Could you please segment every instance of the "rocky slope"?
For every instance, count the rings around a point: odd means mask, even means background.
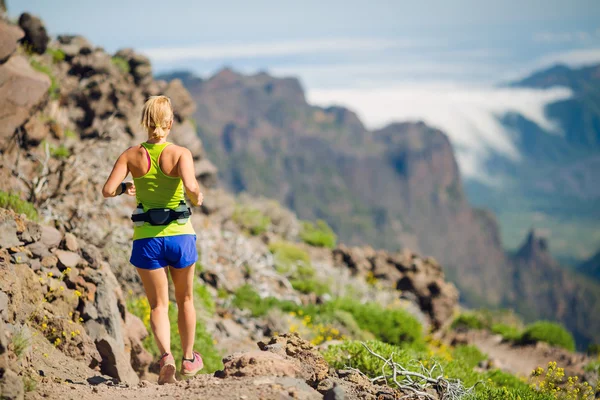
[[[38,389],[27,394],[28,398],[64,396],[65,383],[72,383],[72,397],[101,398],[120,396],[91,387],[101,382],[135,388],[140,378],[153,380],[151,357],[142,344],[148,333],[143,321],[128,312],[128,300],[143,292],[128,258],[132,230],[129,216],[135,202],[123,197],[104,200],[99,194],[112,162],[124,149],[145,139],[138,125],[138,113],[146,96],[162,92],[171,97],[177,114],[172,139],[192,150],[198,179],[203,186],[206,202],[192,215],[201,255],[198,279],[213,297],[222,292],[217,312],[200,318],[224,354],[256,347],[254,341],[263,340],[262,352],[227,358],[220,379],[204,377],[184,385],[210,397],[226,392],[235,399],[245,385],[247,398],[282,395],[297,398],[320,398],[337,383],[349,398],[373,398],[389,389],[372,385],[358,374],[330,372],[308,344],[295,337],[281,336],[268,343],[270,335],[290,329],[288,322],[301,322],[301,318],[280,315],[252,316],[231,305],[230,294],[248,283],[258,294],[299,304],[318,304],[332,297],[350,296],[359,301],[375,301],[383,307],[403,308],[435,331],[451,322],[459,296],[454,286],[446,281],[440,265],[430,257],[424,259],[411,252],[390,253],[366,247],[317,248],[302,244],[295,245],[308,253],[317,279],[329,285],[327,295],[295,291],[286,275],[279,271],[268,244],[284,240],[298,241],[299,223],[295,215],[272,201],[258,198],[236,198],[215,187],[217,171],[207,158],[189,117],[197,107],[179,81],[166,82],[153,80],[149,60],[129,49],[110,55],[78,36],[61,36],[48,42],[42,22],[33,16],[21,17],[21,28],[0,20],[0,109],[10,111],[0,115],[0,193],[6,206],[26,212],[30,217],[0,208],[0,383],[3,397],[19,399],[37,383]],[[249,236],[233,215],[245,202],[262,211],[272,221],[262,236]],[[166,393],[143,381],[139,389],[150,397]],[[257,386],[255,391],[246,391],[249,382]],[[313,354],[317,361],[308,363],[308,354]]]
[[[322,218],[327,220],[347,243],[371,243],[390,249],[407,247],[440,259],[450,279],[460,290],[463,302],[472,307],[493,306],[511,307],[527,315],[528,319],[549,318],[558,319],[576,332],[582,346],[600,338],[587,322],[600,306],[600,299],[594,286],[576,277],[566,278],[553,260],[537,268],[523,268],[522,260],[505,255],[495,214],[471,207],[467,201],[451,145],[444,134],[421,123],[396,123],[375,132],[368,132],[354,113],[344,108],[334,107],[325,109],[308,105],[298,80],[292,78],[278,79],[262,73],[248,77],[225,68],[205,81],[183,71],[163,78],[181,80],[198,104],[194,117],[208,153],[219,168],[221,179],[229,189],[275,198],[307,219]],[[540,302],[530,293],[538,293],[540,279],[548,296],[556,300]],[[513,204],[513,196],[505,194],[494,199],[497,203]],[[555,303],[572,304],[568,311],[555,314]],[[560,148],[541,131],[538,137],[547,141],[546,148]],[[568,279],[573,284],[562,286],[562,279]],[[584,299],[578,296],[581,291],[590,294]],[[552,271],[541,276],[538,270]],[[532,149],[544,147],[534,143]],[[569,314],[574,307],[578,312]]]

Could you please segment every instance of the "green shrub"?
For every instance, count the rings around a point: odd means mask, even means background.
[[[314,293],[319,296],[321,296],[327,293],[330,293],[329,284],[313,278],[307,279],[291,279],[290,282],[293,288],[298,291],[305,294]]]
[[[129,74],[130,72],[130,66],[127,60],[121,57],[117,56],[113,56],[111,59],[112,63],[124,74]]]
[[[595,343],[588,345],[587,354],[590,355],[600,355],[600,344],[596,343]]]
[[[22,357],[25,351],[31,344],[31,338],[24,327],[21,328],[14,332],[12,336],[12,349],[19,360]]]
[[[435,373],[442,373],[447,379],[458,380],[466,387],[476,386],[473,394],[465,399],[482,400],[550,400],[554,398],[530,388],[527,383],[512,375],[496,370],[483,374],[474,371],[473,367],[484,357],[478,350],[471,346],[465,346],[457,347],[453,352],[452,359],[434,356],[430,356],[428,352],[413,346],[397,346],[375,341],[364,342],[371,350],[387,359],[393,354],[393,361],[401,365],[409,371],[421,372],[420,364],[422,364],[429,369],[435,362],[442,368]],[[370,354],[359,341],[348,341],[338,345],[331,346],[324,351],[323,355],[329,364],[336,369],[356,368],[368,376],[373,377],[392,372],[389,366],[382,372],[384,362]]]
[[[269,310],[273,308],[282,308],[282,302],[275,298],[271,297],[261,298],[260,295],[249,285],[247,284],[242,286],[235,291],[232,303],[234,306],[240,309],[247,309],[251,312],[253,316],[261,316],[266,315]],[[287,309],[290,311],[294,309]]]
[[[64,135],[65,137],[70,139],[77,138],[77,134],[72,130],[68,128],[67,127],[64,131]]]
[[[331,227],[323,220],[317,220],[316,225],[308,221],[304,221],[302,224],[302,228],[300,234],[300,238],[306,243],[314,246],[332,248],[336,247],[337,237]]]
[[[60,95],[60,90],[58,81],[54,75],[50,67],[41,63],[41,62],[34,58],[30,59],[30,64],[34,70],[46,74],[50,78],[51,84],[48,90],[49,95],[52,100],[58,99]]]
[[[561,347],[571,351],[575,351],[575,341],[572,335],[561,325],[555,322],[543,321],[539,321],[527,326],[521,337],[520,342],[525,343],[545,342],[553,346]]]
[[[482,317],[478,313],[474,312],[466,312],[461,314],[452,322],[452,328],[457,329],[457,328],[478,329],[483,329],[487,327],[486,323]]]
[[[308,253],[296,245],[289,242],[282,241],[278,242],[274,242],[269,245],[269,250],[273,253],[275,266],[278,272],[284,274],[294,273],[294,271],[298,271],[295,277],[299,279],[312,277],[314,274]]]
[[[49,47],[45,50],[47,54],[51,55],[53,63],[57,63],[62,62],[65,58],[65,54],[61,49],[57,49]]]
[[[28,219],[36,221],[38,218],[38,214],[36,209],[33,204],[21,199],[18,194],[12,192],[8,193],[0,190],[0,208],[5,208],[10,209],[14,211],[19,214],[25,214]]]
[[[380,341],[391,344],[414,344],[424,348],[423,333],[422,326],[416,318],[403,309],[395,308],[387,309],[376,303],[369,303],[363,304],[353,299],[346,298],[333,300],[323,306],[328,309],[331,316],[335,310],[341,310],[349,312],[362,330],[370,332]]]
[[[51,146],[50,149],[50,154],[54,157],[60,159],[67,159],[71,154],[70,150],[65,146],[61,145],[57,147]]]
[[[493,333],[501,335],[505,340],[512,341],[518,341],[521,337],[521,333],[519,329],[513,326],[505,324],[496,324],[492,326],[491,330]]]
[[[37,381],[34,379],[28,376],[24,376],[23,379],[23,385],[25,393],[27,393],[35,391],[37,387]]]
[[[471,368],[475,368],[482,361],[486,360],[487,356],[480,351],[477,347],[470,345],[460,345],[455,348],[452,352],[453,358],[459,360],[463,363]]]
[[[223,368],[221,356],[215,347],[213,339],[207,331],[203,322],[198,317],[196,325],[194,348],[201,352],[205,367],[203,370],[206,373],[211,373]],[[154,339],[150,326],[150,314],[151,310],[146,297],[143,296],[127,300],[127,307],[128,311],[137,316],[143,321],[149,334],[143,341],[144,347],[157,359],[161,355]],[[171,302],[169,305],[168,316],[169,314],[171,341],[171,352],[176,360],[180,360],[183,355],[178,333],[177,318],[178,313],[176,304]]]
[[[214,314],[216,309],[215,303],[213,299],[211,294],[205,284],[201,284],[199,279],[196,279],[194,285],[194,290],[195,302],[202,306],[210,315]]]
[[[246,230],[253,235],[258,235],[266,232],[271,224],[271,219],[258,210],[250,207],[242,206],[237,206],[232,217],[233,221],[242,227],[242,229]]]

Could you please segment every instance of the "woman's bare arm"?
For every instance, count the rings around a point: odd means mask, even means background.
[[[102,190],[102,193],[105,198],[112,197],[121,194],[120,185],[129,173],[126,152],[124,152],[117,160]],[[131,196],[135,196],[135,185],[131,182],[127,182],[126,193]]]
[[[202,204],[203,197],[199,185],[196,180],[195,171],[192,154],[188,149],[184,148],[178,162],[178,173],[181,178],[187,195],[193,205],[198,206]]]

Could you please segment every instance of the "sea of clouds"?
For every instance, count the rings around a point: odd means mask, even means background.
[[[499,183],[498,179],[487,172],[484,165],[493,152],[519,162],[520,155],[512,140],[513,135],[499,122],[499,118],[508,113],[519,113],[549,132],[561,134],[553,122],[546,117],[544,109],[547,104],[570,97],[572,92],[565,88],[555,88],[544,90],[517,88],[474,86],[452,83],[414,83],[410,84],[399,84],[383,88],[315,89],[309,89],[307,95],[308,101],[316,105],[327,106],[334,104],[345,106],[356,111],[368,128],[377,129],[396,121],[422,121],[445,132],[449,137],[457,153],[458,163],[464,177],[480,180],[489,183]]]

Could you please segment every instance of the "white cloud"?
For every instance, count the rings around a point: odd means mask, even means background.
[[[520,156],[511,139],[510,133],[499,123],[497,117],[509,112],[517,112],[548,130],[555,129],[554,124],[544,116],[544,106],[550,102],[569,97],[570,93],[567,89],[559,88],[544,90],[505,88],[473,87],[439,83],[437,84],[407,84],[377,89],[308,90],[308,98],[310,102],[325,106],[333,104],[341,105],[354,109],[369,128],[376,129],[394,121],[421,120],[444,131],[450,138],[456,150],[461,171],[465,176],[490,182],[494,179],[482,167],[492,151],[497,152],[514,160],[519,160]]]
[[[600,62],[600,48],[590,48],[586,49],[580,49],[549,54],[539,59],[535,64],[539,67],[546,66],[554,64],[561,63],[574,67],[578,67],[592,64]]]
[[[185,47],[161,47],[144,49],[140,50],[154,61],[167,61],[171,62],[190,59],[205,60],[218,60],[249,57],[253,58],[275,56],[304,55],[308,54],[354,52],[383,50],[394,48],[408,48],[418,46],[417,42],[408,40],[369,38],[358,39],[354,38],[333,38],[327,39],[281,41],[254,43],[245,43],[210,45],[200,45]]]
[[[578,42],[583,42],[588,41],[593,38],[593,34],[587,32],[581,31],[577,31],[575,32],[539,32],[534,35],[534,41],[543,43],[560,44]]]

